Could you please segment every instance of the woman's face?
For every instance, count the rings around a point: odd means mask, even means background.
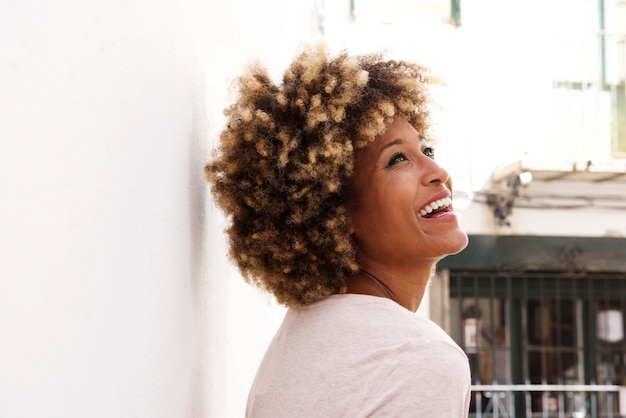
[[[397,118],[380,137],[357,153],[352,184],[355,195],[355,200],[351,215],[351,233],[356,246],[359,260],[364,267],[373,264],[395,266],[407,265],[426,260],[434,262],[447,255],[459,252],[467,245],[467,235],[461,229],[451,205],[451,183],[448,173],[434,161],[433,151],[422,136],[403,118]]]

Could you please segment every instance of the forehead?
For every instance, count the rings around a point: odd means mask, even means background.
[[[419,144],[423,142],[427,142],[426,138],[420,133],[405,119],[401,118],[397,118],[388,128],[371,143],[361,150],[363,154],[377,154],[394,145],[411,144]]]
[[[379,138],[383,139],[387,137],[399,135],[407,135],[412,136],[416,139],[423,139],[422,135],[404,118],[396,118],[393,123],[389,125],[385,131]]]

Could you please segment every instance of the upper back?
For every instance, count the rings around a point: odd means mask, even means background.
[[[420,317],[388,299],[373,296],[349,294],[333,296],[305,308],[290,309],[269,348],[257,374],[248,402],[248,416],[261,417],[368,416],[372,415],[387,416],[465,417],[470,383],[467,357],[445,332],[431,321]],[[456,376],[453,382],[449,376]]]

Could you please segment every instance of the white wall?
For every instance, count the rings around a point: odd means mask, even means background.
[[[204,14],[199,1],[166,0],[155,2],[144,0],[111,1],[73,0],[59,2],[29,0],[0,3],[0,221],[0,417],[182,417],[188,409],[195,335],[194,324],[197,249],[200,239],[202,184],[196,174],[201,166],[200,143],[206,124],[199,81],[201,73],[196,54],[202,43],[198,31]]]
[[[249,57],[257,56],[280,67],[288,61],[295,45],[315,32],[313,3],[274,0],[268,2],[189,0],[64,1],[29,0],[0,3],[0,225],[0,417],[241,417],[250,383],[266,344],[284,312],[243,282],[226,258],[222,232],[223,218],[209,201],[201,170],[222,123],[221,108],[225,105],[229,81]]]

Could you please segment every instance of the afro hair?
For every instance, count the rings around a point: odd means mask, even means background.
[[[216,203],[227,217],[230,256],[246,280],[272,293],[280,304],[288,306],[304,306],[345,290],[346,275],[358,272],[359,267],[349,232],[350,200],[349,185],[356,151],[364,147],[385,131],[396,117],[404,117],[419,132],[426,134],[430,131],[429,87],[437,81],[426,66],[387,58],[381,53],[352,56],[345,52],[332,56],[323,45],[302,48],[283,75],[281,83],[274,83],[263,66],[254,63],[237,80],[238,94],[235,101],[224,111],[228,121],[220,136],[220,143],[204,170]]]

